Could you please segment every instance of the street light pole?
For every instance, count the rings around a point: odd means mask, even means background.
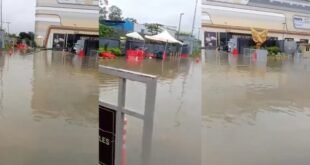
[[[196,0],[195,8],[194,13],[193,22],[192,29],[192,33],[191,33],[193,36],[195,24],[196,22],[196,18],[197,10],[198,0]]]
[[[177,39],[179,39],[181,26],[182,17],[184,14],[185,13],[180,13],[179,24],[178,28]]]
[[[4,43],[3,35],[4,37],[3,32],[3,2],[4,1],[0,0],[1,6],[0,11],[1,9],[1,14],[0,12],[1,16],[1,19],[0,17],[1,21],[1,28],[0,26],[1,30],[0,28],[1,32],[1,48],[3,48],[3,43],[4,45],[3,41]]]
[[[10,34],[10,23],[12,22],[5,22],[7,23],[7,29],[8,27],[7,31],[9,31],[6,33]]]

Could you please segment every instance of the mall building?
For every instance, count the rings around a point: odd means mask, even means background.
[[[37,0],[36,3],[35,30],[37,45],[47,48],[51,48],[72,49],[74,45],[78,40],[83,39],[98,39],[99,17],[99,11],[98,0]]]
[[[260,30],[265,29],[269,31],[268,36],[270,40],[292,40],[299,42],[309,43],[310,37],[310,1],[300,0],[290,1],[292,0],[202,0],[202,28],[204,32],[204,38],[203,45],[206,47],[218,47],[224,44],[224,45],[232,38],[251,38],[251,27]]]

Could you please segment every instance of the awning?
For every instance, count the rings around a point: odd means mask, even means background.
[[[132,38],[144,41],[144,39],[140,34],[136,32],[134,32],[126,34],[126,36]]]

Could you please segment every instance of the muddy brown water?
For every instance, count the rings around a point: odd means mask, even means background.
[[[213,52],[207,52],[204,57],[202,90],[203,88],[202,133],[202,160],[204,165],[293,165],[304,165],[309,164],[310,158],[310,59],[299,56],[282,58],[274,58],[260,57],[255,61],[248,57],[236,57],[225,54],[220,54]]]
[[[189,59],[172,59],[165,61],[147,59],[143,62],[127,61],[122,58],[112,61],[103,60],[92,57],[79,58],[73,55],[65,55],[61,52],[49,51],[43,51],[32,54],[22,55],[17,53],[11,56],[3,53],[0,57],[0,164],[25,165],[42,165],[69,164],[82,165],[98,163],[98,98],[111,102],[115,102],[117,95],[118,79],[98,73],[98,64],[102,64],[142,72],[159,76],[155,111],[152,156],[152,164],[157,165],[162,164],[177,165],[200,164],[201,156],[200,134],[201,104],[200,98],[201,94],[201,65]],[[141,142],[142,126],[141,121],[128,116],[128,122],[127,149],[128,153],[127,164],[140,165],[141,156]],[[141,111],[145,87],[139,83],[128,82],[127,106]]]

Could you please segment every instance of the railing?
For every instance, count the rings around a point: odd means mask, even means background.
[[[104,66],[100,66],[99,71],[105,74],[111,75],[119,78],[118,105],[114,105],[107,103],[103,101],[100,101],[99,112],[99,165],[121,165],[122,160],[127,158],[122,158],[124,118],[126,114],[137,118],[143,120],[142,155],[142,165],[149,165],[150,163],[152,138],[153,132],[153,125],[155,105],[157,82],[157,77],[152,75],[145,74],[131,71]],[[139,82],[146,84],[146,94],[144,114],[138,113],[125,107],[126,93],[126,84],[127,80]],[[107,116],[111,116],[108,119]]]

